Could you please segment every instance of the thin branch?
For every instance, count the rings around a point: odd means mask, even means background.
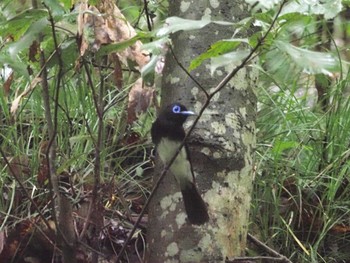
[[[93,211],[98,211],[98,207],[100,202],[100,197],[99,199],[98,191],[100,186],[101,170],[101,153],[103,146],[103,133],[104,127],[103,116],[104,102],[103,98],[104,92],[104,77],[100,70],[100,84],[99,95],[96,99],[97,105],[95,105],[98,116],[98,125],[97,138],[97,142],[95,146],[95,152],[94,175],[94,182],[92,192],[92,199],[91,203],[93,204]],[[94,236],[94,240],[92,244],[96,247],[98,246],[98,237],[101,228],[98,221],[101,216],[95,217],[96,219],[94,230],[93,232]],[[94,253],[92,255],[92,263],[98,262],[98,254]]]
[[[98,101],[98,99],[93,82],[91,76],[90,71],[89,73],[89,68],[87,66],[87,61],[83,58],[84,69],[85,69],[87,76],[88,83],[90,88],[91,88],[93,97],[94,104],[95,106],[96,111],[97,109],[97,114],[99,119],[103,117],[103,110],[101,113]]]
[[[152,21],[151,16],[149,12],[148,5],[148,0],[144,0],[144,9],[146,17],[147,24],[149,32],[150,31],[152,31],[152,23],[153,25]],[[140,16],[141,18],[141,13]]]
[[[56,162],[57,142],[56,142],[58,122],[59,96],[60,92],[61,82],[63,74],[63,59],[62,59],[60,46],[57,39],[54,19],[50,8],[44,2],[44,5],[48,12],[49,18],[55,50],[58,60],[58,70],[55,84],[54,95],[54,105],[53,120],[51,114],[50,107],[49,84],[48,86],[47,72],[46,67],[43,71],[45,76],[43,79],[43,89],[45,108],[45,115],[47,118],[49,130],[49,142],[46,151],[46,158],[49,171],[49,177],[51,180],[51,186],[57,196],[58,210],[58,219],[55,214],[58,233],[58,240],[60,243],[64,262],[76,262],[75,250],[74,248],[76,240],[73,223],[72,210],[72,206],[69,199],[62,195],[59,188],[60,184],[60,179],[55,168]],[[44,65],[45,61],[44,51],[41,51],[41,64]]]
[[[50,101],[48,78],[47,69],[47,62],[43,49],[40,52],[40,65],[41,69],[39,73],[41,78],[42,91],[44,110],[45,117],[47,124],[50,142],[51,143],[47,145],[51,145],[55,141],[52,138],[54,134],[54,130],[53,125],[51,112]],[[53,202],[51,204],[52,216],[56,226],[58,226],[58,222],[56,214],[57,214],[54,200],[54,194],[58,195],[59,191],[57,177],[52,175],[52,172],[50,168],[54,166],[53,161],[50,166],[49,151],[50,147],[45,148],[45,158],[49,172],[48,180],[49,184],[49,192],[50,198]],[[40,41],[42,41],[42,37],[40,35]]]
[[[271,262],[281,262],[285,263],[287,261],[283,260],[285,259],[272,257],[264,256],[258,256],[254,257],[236,257],[232,260],[226,260],[225,263],[233,263],[242,261],[245,262],[253,261],[257,261],[262,262],[260,261]]]
[[[94,200],[93,196],[89,204],[87,215],[84,222],[82,230],[78,238],[79,242],[84,237],[88,227],[90,223],[90,219],[92,215]],[[94,92],[93,82],[89,70],[88,66],[86,64],[88,63],[83,59],[84,68],[88,79],[88,84],[91,90]],[[83,117],[85,121],[87,130],[91,138],[95,148],[96,149],[98,142],[95,140],[87,120],[85,116],[83,116]],[[95,106],[96,108],[98,104],[96,100],[95,95],[93,95],[93,97]],[[98,113],[98,117],[100,116]]]
[[[280,259],[281,262],[292,263],[288,258],[283,255],[279,253],[262,242],[256,238],[252,235],[248,233],[247,236],[250,241],[263,248],[268,253],[273,256],[277,259]]]
[[[186,69],[178,59],[173,49],[171,43],[169,46],[171,52],[173,56],[173,57],[178,65],[186,74],[202,91],[205,95],[207,100],[208,98],[209,100],[209,95],[208,93],[202,85],[196,80],[194,76],[192,76],[190,72]]]

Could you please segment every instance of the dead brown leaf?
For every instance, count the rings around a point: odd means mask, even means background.
[[[78,35],[83,36],[85,27],[89,27],[93,28],[95,40],[92,48],[96,50],[100,49],[101,45],[113,43],[117,43],[128,40],[136,35],[136,31],[128,22],[122,13],[112,0],[101,0],[97,7],[90,6],[89,13],[85,12],[84,19],[83,21],[79,22],[78,31]],[[141,69],[149,60],[149,56],[147,52],[141,49],[142,43],[138,40],[135,44],[118,53],[119,59],[124,65],[129,65],[129,61],[133,61],[137,69]],[[81,56],[85,51],[87,47],[83,47],[84,38],[82,40],[81,49]]]
[[[80,55],[83,56],[88,47],[88,43],[86,38],[84,35],[85,18],[86,17],[85,13],[88,9],[88,5],[87,0],[82,0],[78,5],[77,3],[76,9],[78,10],[77,25],[77,36]]]
[[[104,10],[107,15],[106,21],[108,30],[108,34],[112,41],[112,42],[116,43],[127,40],[137,35],[134,28],[128,22],[118,7],[110,0],[105,0],[100,2],[101,10]],[[122,62],[127,65],[128,60],[135,62],[140,70],[144,65],[148,63],[149,59],[148,53],[141,49],[142,43],[141,41],[137,41],[136,43],[123,51],[119,53]]]
[[[10,110],[12,115],[16,115],[15,114],[19,106],[20,102],[22,98],[23,97],[29,94],[36,86],[42,79],[39,77],[37,77],[32,80],[32,81],[27,87],[20,95],[15,98],[11,105],[11,109]]]
[[[30,47],[29,50],[29,60],[32,62],[36,62],[39,60],[35,57],[39,54],[39,48],[40,46],[38,41],[33,41],[33,42]]]
[[[114,81],[118,89],[122,89],[123,85],[123,76],[122,67],[119,58],[116,53],[115,53],[111,54],[111,55],[114,65],[114,72],[113,70]]]
[[[146,111],[151,104],[155,95],[155,91],[153,88],[149,87],[143,86],[143,82],[141,78],[136,81],[136,82],[129,92],[128,106],[127,113],[128,111],[128,116],[127,120],[128,124],[130,124],[137,120],[137,116],[142,113]]]
[[[86,18],[86,24],[94,28],[95,40],[93,45],[93,49],[98,50],[102,44],[106,44],[114,42],[110,39],[110,37],[108,33],[108,29],[106,25],[106,21],[104,17],[105,16],[102,16],[97,8],[93,6],[92,6],[88,9],[90,10],[92,14],[87,15]]]
[[[14,73],[15,72],[11,71],[10,75],[9,75],[4,84],[4,94],[6,98],[9,94],[11,85],[13,81]]]

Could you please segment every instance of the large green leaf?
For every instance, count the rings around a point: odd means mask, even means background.
[[[299,13],[307,15],[324,15],[325,19],[331,19],[340,13],[343,7],[341,0],[293,0],[295,1],[290,1],[284,6],[280,15],[292,13]],[[284,0],[276,0],[272,1],[262,0],[244,0],[248,3],[253,6],[254,6],[254,10],[261,9],[265,11],[273,9],[276,5],[280,5]]]
[[[65,14],[66,12],[63,5],[62,5],[61,1],[53,0],[44,0],[45,5],[49,8],[53,17],[61,16]]]
[[[284,0],[276,0],[272,1],[262,0],[246,0],[244,1],[253,6],[254,6],[254,9],[260,9],[264,10],[271,9],[276,5],[279,4]]]
[[[21,13],[9,20],[0,23],[0,36],[6,36],[11,35],[13,39],[17,40],[17,39],[21,37],[24,32],[34,23],[43,18],[47,16],[47,10],[39,9],[30,9]]]
[[[42,33],[47,26],[49,22],[46,18],[41,18],[41,19],[32,23],[23,36],[19,40],[15,42],[10,44],[8,48],[10,54],[13,56],[17,55],[18,53],[24,49],[29,47],[32,43],[39,35],[41,33]]]
[[[152,37],[153,36],[152,33],[138,32],[137,35],[127,40],[116,43],[106,45],[102,45],[101,47],[96,54],[97,57],[100,57],[108,54],[112,52],[119,52],[133,45],[136,41],[141,40],[148,39]]]
[[[97,57],[100,57],[108,54],[112,52],[119,52],[129,47],[135,43],[140,38],[137,36],[134,37],[129,39],[118,43],[115,43],[106,45],[102,45],[101,47],[96,54]]]
[[[152,55],[151,59],[150,60],[146,65],[142,67],[141,71],[141,75],[145,80],[149,74],[153,74],[154,70],[156,66],[156,65],[161,58],[161,55],[157,54],[159,55]]]
[[[248,39],[229,39],[225,40],[221,40],[217,42],[210,46],[209,50],[203,53],[191,61],[189,68],[190,71],[193,70],[202,64],[204,60],[206,60],[210,58],[220,56],[224,54],[232,51],[236,49],[242,42],[247,43],[248,43]]]
[[[338,58],[329,53],[318,52],[312,51],[294,46],[286,42],[280,41],[276,41],[275,43],[278,49],[285,55],[285,59],[279,62],[285,64],[293,63],[302,70],[307,73],[312,74],[317,74],[321,73],[325,74],[329,74],[332,72],[338,72],[340,69],[340,64]]]
[[[208,18],[204,18],[201,20],[195,20],[185,19],[178,17],[168,17],[165,22],[165,26],[158,30],[157,35],[159,37],[165,36],[182,30],[185,31],[191,30],[200,29],[207,25],[211,23],[214,23],[224,25],[233,25],[233,23],[224,21],[212,21]]]
[[[168,37],[164,37],[157,40],[143,45],[142,49],[146,50],[151,54],[152,54],[150,61],[141,69],[141,74],[143,78],[152,73],[153,73],[155,67],[158,61],[162,58],[162,54],[163,54],[165,50],[164,48],[168,43],[169,45],[170,40]]]
[[[210,66],[211,74],[213,74],[215,70],[219,67],[223,67],[229,65],[237,65],[245,58],[249,55],[250,51],[250,50],[245,49],[247,50],[241,50],[227,53],[223,55],[211,58],[211,64]]]
[[[299,0],[297,1],[292,1],[286,5],[283,9],[281,13],[281,15],[291,13],[299,13],[309,15],[324,15],[325,20],[326,19],[331,19],[338,15],[341,11],[343,7],[342,5],[342,1],[340,0],[328,0],[318,1],[312,0],[314,1],[308,0]]]
[[[62,0],[58,1],[63,5],[63,7],[67,9],[68,11],[71,7],[72,8],[73,5],[75,1],[73,0]],[[95,5],[96,4],[92,3],[92,1],[89,1],[90,6],[91,5]]]

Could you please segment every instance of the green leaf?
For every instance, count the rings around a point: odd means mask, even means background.
[[[49,8],[51,12],[53,17],[61,16],[65,14],[66,12],[61,2],[60,1],[54,0],[44,0],[45,5]]]
[[[297,1],[292,1],[285,6],[282,11],[281,14],[282,15],[289,13],[299,13],[309,15],[324,15],[325,20],[326,19],[331,19],[338,15],[341,11],[343,7],[341,0],[332,0],[316,1],[301,0]]]
[[[165,22],[165,26],[158,30],[157,34],[155,34],[159,37],[167,36],[168,35],[182,30],[185,31],[200,29],[207,25],[211,23],[214,23],[222,25],[233,25],[233,23],[224,21],[211,21],[211,20],[207,18],[203,18],[202,20],[195,20],[185,19],[178,17],[168,17]]]
[[[254,16],[256,20],[255,23],[258,21],[258,23],[263,23],[269,25],[272,23],[273,19],[273,17],[268,13],[262,12],[264,13],[258,13],[254,15],[256,16]]]
[[[251,47],[255,47],[259,42],[262,36],[262,31],[261,33],[260,31],[255,33],[249,37],[249,44]],[[267,37],[272,35],[270,34]]]
[[[159,37],[165,36],[178,31],[183,30],[185,31],[190,30],[198,29],[202,28],[210,23],[210,19],[195,20],[185,19],[178,17],[168,17],[165,22],[165,26],[158,30],[157,35]]]
[[[73,6],[73,0],[61,0],[59,1],[67,11],[68,10]],[[91,3],[90,4],[91,6]]]
[[[211,74],[213,74],[215,70],[219,67],[223,67],[229,65],[236,65],[242,61],[242,59],[246,58],[246,56],[248,56],[250,52],[250,50],[240,50],[238,51],[231,52],[220,56],[214,57],[211,58],[211,67],[210,65]]]
[[[101,47],[96,54],[97,57],[100,57],[108,54],[112,52],[118,52],[123,50],[129,47],[134,44],[135,44],[136,41],[146,39],[148,39],[153,36],[152,35],[151,33],[139,32],[138,31],[137,35],[127,40],[117,43],[105,45],[102,45]]]
[[[47,16],[47,10],[39,9],[30,9],[21,13],[9,20],[4,22],[0,23],[0,35],[2,36],[6,36],[10,34],[15,40],[16,40],[21,37],[24,32],[34,23],[42,18]]]
[[[16,42],[13,43],[8,46],[9,53],[13,56],[17,55],[18,53],[24,49],[29,47],[32,43],[38,36],[39,34],[43,32],[44,28],[46,28],[48,24],[48,20],[45,18],[41,18],[41,19],[31,24],[27,31],[25,33],[21,38],[21,39]]]
[[[270,1],[263,0],[245,0],[247,3],[255,7],[254,8],[254,9],[258,9],[267,10],[271,9],[276,5],[281,3],[283,1],[281,0],[275,0],[273,1],[269,0]]]
[[[99,57],[106,55],[112,52],[118,52],[123,50],[129,47],[135,43],[136,41],[140,39],[139,36],[135,36],[135,37],[128,39],[128,40],[117,43],[105,45],[102,45],[100,49],[97,51],[96,56]]]
[[[142,67],[141,71],[141,75],[144,80],[149,74],[150,74],[154,72],[155,67],[157,63],[161,57],[161,55],[152,55],[151,59],[150,60],[147,64]]]
[[[287,63],[294,63],[301,69],[305,72],[312,74],[318,74],[320,73],[329,75],[333,72],[338,72],[340,69],[340,64],[338,58],[334,56],[330,53],[317,52],[308,50],[302,48],[296,47],[288,43],[281,41],[276,41],[275,43],[278,49],[284,53],[288,57],[280,62],[284,64]]]
[[[169,44],[170,44],[170,40],[168,37],[164,37],[157,40],[142,45],[142,49],[146,50],[153,54],[158,54],[156,55],[163,53],[164,47],[164,45]]]
[[[195,59],[191,61],[191,63],[189,67],[189,71],[193,70],[202,64],[204,60],[206,60],[210,58],[219,56],[229,52],[236,49],[242,42],[247,43],[248,43],[248,39],[228,39],[226,40],[221,40],[217,42],[210,46],[209,50],[195,58]]]
[[[74,67],[75,63],[79,56],[79,53],[76,47],[76,39],[74,38],[69,38],[71,39],[67,39],[60,45],[61,51],[61,57],[63,64],[64,68],[68,70]],[[41,43],[41,47],[44,49],[48,56],[50,55],[55,47],[54,48],[54,43],[52,38],[51,38],[46,41]],[[59,57],[58,57],[56,52],[54,52],[53,56],[51,56],[49,61],[47,61],[47,66],[48,68],[52,68],[57,66],[59,62]]]
[[[149,77],[152,73],[153,74],[155,67],[157,63],[161,58],[163,53],[164,53],[165,49],[164,47],[169,43],[170,43],[170,39],[168,37],[164,37],[157,40],[143,45],[142,48],[152,54],[150,61],[145,65],[142,67],[141,71],[141,75],[144,79]]]
[[[285,150],[292,149],[299,147],[299,143],[295,141],[282,141],[276,140],[272,149],[272,152],[277,155],[281,155]]]
[[[93,6],[98,4],[100,0],[88,0],[89,5],[93,5]]]

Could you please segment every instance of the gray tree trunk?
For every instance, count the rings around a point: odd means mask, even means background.
[[[246,237],[248,225],[253,175],[253,156],[255,144],[255,128],[256,98],[253,91],[255,85],[257,73],[251,68],[245,66],[213,99],[197,125],[188,142],[190,150],[198,188],[207,203],[210,217],[210,222],[202,226],[193,226],[185,221],[185,214],[180,191],[173,176],[168,172],[151,203],[149,211],[148,246],[147,262],[153,263],[162,262],[223,262],[236,256],[243,256],[246,245]],[[166,61],[161,92],[162,106],[178,101],[186,105],[189,110],[199,112],[206,99],[204,94],[177,64],[169,52]],[[239,1],[174,1],[170,1],[169,16],[178,16],[183,18],[200,20],[204,16],[210,16],[212,20],[238,21],[248,16],[248,8],[243,0]],[[231,27],[211,24],[200,30],[176,33],[173,37],[174,52],[181,63],[187,68],[191,60],[208,49],[210,45],[219,40],[231,38],[235,29]],[[234,66],[221,68],[211,75],[207,63],[191,73],[209,93]],[[159,175],[163,167],[162,162],[158,162],[155,178]],[[190,117],[186,125],[191,123]]]

